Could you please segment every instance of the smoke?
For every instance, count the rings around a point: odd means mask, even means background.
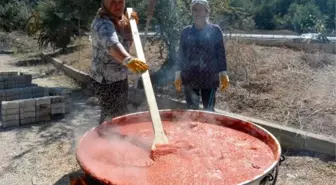
[[[74,137],[75,139],[72,146],[72,151],[76,153],[76,147],[78,147],[81,138],[87,137],[86,132],[94,132],[94,128],[98,130],[99,138],[93,140],[94,144],[90,143],[89,145],[93,147],[91,151],[95,150],[96,153],[91,157],[97,157],[97,163],[104,163],[104,167],[108,164],[110,166],[106,174],[106,179],[120,179],[120,185],[126,182],[131,182],[136,185],[149,185],[147,178],[146,168],[154,164],[154,161],[150,158],[151,146],[151,142],[149,138],[139,136],[131,134],[123,134],[121,126],[111,124],[107,125],[103,124],[98,127],[99,113],[99,108],[92,107],[90,111],[76,111],[76,120],[69,120],[74,127]],[[92,142],[85,139],[82,142]],[[100,168],[94,166],[91,168]],[[96,122],[91,121],[96,119]]]
[[[112,170],[119,175],[117,176],[123,177],[128,182],[132,182],[132,184],[141,185],[145,185],[150,184],[147,179],[146,167],[147,169],[155,163],[150,157],[151,148],[151,144],[148,138],[138,136],[135,134],[122,134],[121,127],[117,125],[112,125],[114,126],[103,127],[99,132],[102,138],[104,138],[108,142],[112,149],[110,156],[113,160],[113,164],[110,164],[116,169]]]

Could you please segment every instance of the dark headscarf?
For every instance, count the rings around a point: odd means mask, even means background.
[[[101,2],[101,6],[98,10],[97,12],[97,16],[103,18],[101,17],[109,18],[114,24],[116,28],[119,33],[123,32],[123,27],[127,24],[124,24],[128,22],[128,21],[127,17],[124,14],[120,17],[118,17],[110,13],[108,9],[104,6],[103,0]]]
[[[124,14],[120,17],[118,17],[110,13],[108,9],[104,6],[103,0],[101,2],[101,7],[98,9],[97,14],[98,17],[103,18],[103,17],[107,18],[111,20],[115,26],[116,30],[124,39],[129,40],[133,40],[131,35],[131,30],[129,20],[126,15],[124,11]],[[136,14],[134,16],[138,19],[136,12],[132,12]],[[138,22],[140,20],[137,20],[137,24]]]

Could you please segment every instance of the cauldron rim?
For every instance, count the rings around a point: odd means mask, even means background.
[[[199,117],[202,115],[212,116],[216,118],[220,118],[233,121],[240,122],[243,124],[246,124],[257,130],[259,133],[261,132],[269,137],[270,141],[268,142],[274,142],[275,149],[271,147],[268,143],[263,140],[262,141],[268,145],[271,149],[273,153],[274,157],[272,164],[262,173],[254,177],[254,178],[241,183],[238,185],[243,185],[252,184],[262,179],[272,172],[275,168],[279,165],[282,151],[279,141],[276,138],[271,132],[261,126],[249,121],[239,118],[214,112],[199,110],[177,109],[162,109],[164,110],[159,110],[160,116],[163,122],[169,115],[177,116],[180,114],[188,114]],[[94,127],[89,130],[80,138],[79,143],[76,148],[76,157],[77,161],[84,172],[88,173],[79,158],[78,153],[79,146],[82,140],[88,132],[98,128],[107,124],[121,124],[121,122],[128,123],[135,123],[143,121],[151,121],[150,115],[150,111],[141,111],[143,112],[138,112],[127,114],[120,116],[116,117],[109,121],[106,121],[100,125],[96,127]],[[89,174],[99,181],[105,181],[91,173]],[[190,121],[195,121],[194,119],[190,119]],[[136,119],[140,117],[144,119]],[[212,124],[211,122],[206,124]],[[247,133],[250,134],[252,133]]]

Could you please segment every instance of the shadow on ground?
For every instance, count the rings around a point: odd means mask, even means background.
[[[330,162],[336,162],[336,160],[335,156],[330,156],[313,152],[301,150],[284,150],[283,153],[286,158],[286,156],[291,157],[307,157],[316,158],[322,161],[327,163]]]
[[[64,175],[63,176],[62,178],[61,178],[55,183],[52,185],[70,185],[70,179],[78,177],[80,177],[85,174],[83,172],[82,170],[78,170]]]
[[[65,175],[61,178],[55,183],[52,185],[70,185],[70,181],[73,180],[78,179],[76,178],[84,177],[84,172],[82,170],[79,170],[72,172]],[[86,181],[84,182],[88,183],[87,185],[105,185],[101,183],[90,177],[86,177],[85,179]],[[85,185],[87,184],[74,184],[77,185]]]

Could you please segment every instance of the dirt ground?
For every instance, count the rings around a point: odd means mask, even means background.
[[[8,129],[0,129],[0,184],[23,185],[70,185],[69,180],[69,175],[79,170],[79,167],[75,158],[75,150],[78,139],[88,130],[96,125],[99,115],[99,107],[91,104],[88,96],[75,84],[73,80],[65,76],[51,65],[46,64],[34,66],[18,67],[9,62],[14,59],[7,55],[0,55],[0,71],[4,71],[19,70],[33,74],[33,82],[41,86],[58,87],[64,90],[69,97],[70,102],[69,107],[70,111],[64,118],[47,123],[41,124],[37,124],[24,127]],[[285,153],[286,159],[280,168],[279,178],[277,184],[284,185],[318,185],[316,184],[331,185],[336,183],[336,160],[309,153],[295,152]]]

